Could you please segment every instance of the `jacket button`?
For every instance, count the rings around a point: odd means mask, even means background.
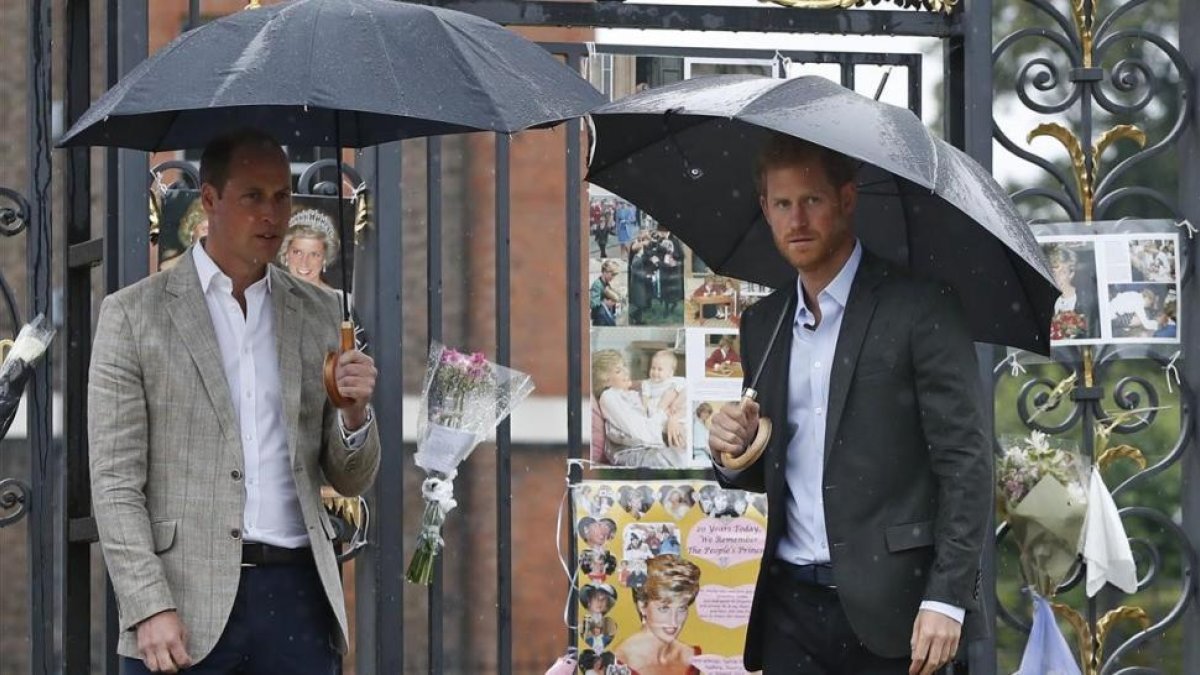
[[[241,539],[241,533],[240,529],[235,529],[230,530],[230,535],[232,539],[237,540]]]
[[[231,478],[236,481],[240,480],[243,474],[238,470],[231,470]]]

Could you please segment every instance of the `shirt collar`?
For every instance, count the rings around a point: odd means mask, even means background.
[[[228,280],[229,278],[216,264],[207,253],[204,247],[204,239],[193,246],[193,259],[199,279],[203,293],[207,294],[210,287],[214,280],[220,277]],[[265,288],[267,293],[271,293],[271,279],[270,266],[269,264],[264,277],[266,283]],[[251,285],[253,286],[262,282],[262,280]]]
[[[833,299],[840,307],[844,308],[848,301],[849,294],[862,259],[863,253],[861,242],[856,239],[853,251],[839,272],[819,295],[817,299],[818,304],[822,296],[827,296]],[[795,321],[800,322],[811,313],[807,307],[801,279],[798,275],[796,282],[796,288],[799,300],[796,311]]]

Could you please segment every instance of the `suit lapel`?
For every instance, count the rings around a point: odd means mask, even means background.
[[[864,250],[861,263],[851,288],[837,341],[830,380],[827,424],[824,447],[824,454],[826,467],[837,434],[855,369],[877,304],[875,288],[884,275],[880,262]]]
[[[173,297],[168,302],[167,310],[177,334],[196,366],[223,433],[228,440],[237,441],[239,430],[212,320],[193,260],[190,248],[178,265],[164,273],[169,275],[166,292]]]
[[[289,457],[294,463],[300,411],[301,379],[302,374],[300,347],[303,322],[299,310],[299,301],[293,293],[293,280],[274,266],[270,266],[271,282],[271,294],[276,344],[281,382],[281,391],[287,434]]]

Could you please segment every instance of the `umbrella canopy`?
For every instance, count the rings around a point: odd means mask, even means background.
[[[783,79],[733,75],[700,78],[642,92],[593,110],[594,137],[588,180],[636,204],[678,237],[718,273],[778,288],[794,282],[796,272],[775,248],[770,228],[762,216],[753,171],[758,152],[776,131],[818,144],[865,162],[858,178],[859,198],[855,216],[856,232],[868,249],[921,275],[949,282],[961,295],[975,339],[1045,353],[1049,352],[1049,328],[1058,292],[1036,240],[1004,191],[978,162],[931,134],[911,111],[875,101],[817,76]]]
[[[462,12],[389,0],[297,0],[239,11],[185,33],[132,70],[96,102],[65,135],[60,146],[112,146],[150,151],[200,147],[219,135],[244,127],[263,129],[283,144],[361,147],[407,138],[476,131],[513,132],[580,116],[606,99],[588,82],[539,46],[492,22]]]

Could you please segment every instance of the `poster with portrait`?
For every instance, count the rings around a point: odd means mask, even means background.
[[[1180,341],[1179,328],[1181,321],[1179,247],[1179,231],[1168,221],[1136,221],[1127,219],[1122,221],[1086,224],[1036,225],[1034,230],[1056,284],[1063,293],[1056,303],[1051,328],[1052,345],[1145,343],[1176,344]]]
[[[578,643],[581,673],[645,672],[654,659],[664,658],[683,671],[692,666],[706,674],[741,675],[745,632],[766,535],[765,496],[725,489],[708,481],[642,481],[588,480],[572,487],[572,506],[577,555],[575,565]]]
[[[326,242],[335,242],[320,249],[323,260],[319,274],[320,278],[326,285],[338,289],[343,288],[342,259],[339,253],[341,242],[345,242],[350,247],[346,252],[346,279],[353,280],[356,204],[353,198],[341,199],[342,221],[341,235],[337,235],[339,199],[335,196],[293,194],[291,202],[291,216],[289,220],[289,231],[301,227],[320,233]],[[294,270],[300,262],[298,253],[281,248],[279,262],[290,270]]]
[[[152,240],[157,248],[157,258],[159,269],[169,268],[183,252],[207,233],[207,218],[201,202],[199,189],[169,188],[153,195],[151,212],[151,228]]]

